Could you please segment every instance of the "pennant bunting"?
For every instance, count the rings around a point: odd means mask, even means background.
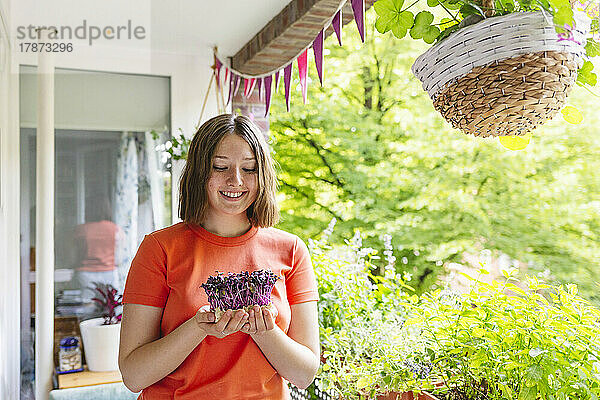
[[[251,97],[254,90],[257,86],[259,100],[263,101],[263,94],[266,107],[265,117],[269,112],[272,94],[279,91],[280,75],[283,75],[286,109],[290,112],[291,91],[293,60],[283,68],[283,74],[281,69],[266,77],[244,78],[228,68],[217,56],[215,50],[213,67],[215,72],[217,87],[225,86],[228,82],[228,99],[226,105],[230,104],[236,95],[243,80],[244,88],[243,95],[247,98]],[[321,86],[323,86],[324,50],[325,27],[319,31],[312,44],[317,72]],[[305,49],[297,58],[298,72],[302,93],[303,102],[307,104],[308,74],[308,49]],[[357,25],[362,42],[365,43],[365,0],[350,0],[355,21]],[[332,17],[331,24],[338,40],[339,45],[342,45],[342,7]],[[223,78],[222,67],[225,72]]]
[[[315,64],[320,82],[322,88],[323,84],[323,56],[324,34],[324,28],[319,33],[315,39],[313,43],[313,49],[315,61]]]
[[[272,94],[271,90],[272,76],[268,76],[264,78],[265,99],[266,110],[265,111],[265,117],[268,115],[270,107],[271,95]]]
[[[259,95],[259,100],[262,101],[263,97],[262,87],[263,85],[263,79],[265,78],[257,78],[257,88]]]
[[[289,112],[290,110],[290,93],[291,81],[292,67],[293,63],[289,63],[284,69],[284,83],[285,95],[287,111]]]
[[[351,0],[351,3],[355,20],[361,37],[361,41],[364,43],[365,39],[364,20],[365,10],[364,0]]]
[[[248,98],[251,96],[256,84],[257,79],[255,78],[251,78],[249,79],[245,79],[244,92],[245,97]]]
[[[340,9],[335,15],[332,20],[332,25],[338,39],[338,42],[340,46],[342,45],[341,32],[341,26],[342,16],[341,18],[342,9]]]
[[[280,71],[278,71],[280,70],[276,71],[275,76],[275,92],[279,91],[278,90],[279,85],[279,81]]]
[[[307,100],[307,82],[308,62],[307,57],[308,49],[305,49],[297,59],[299,77],[302,90],[303,103],[306,104]]]

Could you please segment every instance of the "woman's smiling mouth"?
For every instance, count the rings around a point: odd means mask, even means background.
[[[229,201],[236,201],[242,198],[247,192],[237,192],[223,191],[219,191],[219,192],[223,197]]]

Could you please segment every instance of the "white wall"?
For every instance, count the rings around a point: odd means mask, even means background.
[[[9,48],[12,44],[9,38],[10,26],[9,0],[0,0],[0,60],[0,399],[19,399],[20,366],[19,303],[19,158],[19,137],[17,127],[18,106],[16,100],[17,81],[15,76],[10,74],[12,58]]]

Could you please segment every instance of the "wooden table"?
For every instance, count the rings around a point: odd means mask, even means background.
[[[95,372],[88,371],[87,366],[83,366],[85,371],[58,375],[58,388],[61,389],[96,385],[109,383],[122,382],[122,378],[119,371]]]

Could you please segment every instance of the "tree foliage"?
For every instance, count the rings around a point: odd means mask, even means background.
[[[434,109],[431,101],[409,69],[415,59],[426,47],[422,43],[379,34],[374,29],[374,14],[369,11],[367,42],[361,45],[353,24],[344,29],[344,47],[338,46],[335,37],[328,38],[326,45],[324,88],[319,87],[317,72],[310,68],[309,104],[303,105],[296,76],[292,84],[292,111],[286,113],[282,90],[274,96],[270,122],[272,145],[280,170],[282,220],[279,226],[304,237],[317,237],[333,216],[339,221],[337,231],[349,238],[357,228],[364,234],[366,244],[379,242],[384,233],[392,234],[398,270],[412,274],[416,279],[413,283],[421,290],[428,288],[444,270],[440,262],[460,261],[463,252],[487,249],[504,253],[529,265],[529,274],[548,269],[556,281],[577,283],[583,295],[592,298],[599,288],[593,281],[600,281],[600,134],[599,99],[578,86],[573,91],[569,101],[584,113],[584,120],[579,126],[566,123],[560,115],[536,130],[529,146],[523,151],[508,151],[496,140],[471,137],[451,128]]]

